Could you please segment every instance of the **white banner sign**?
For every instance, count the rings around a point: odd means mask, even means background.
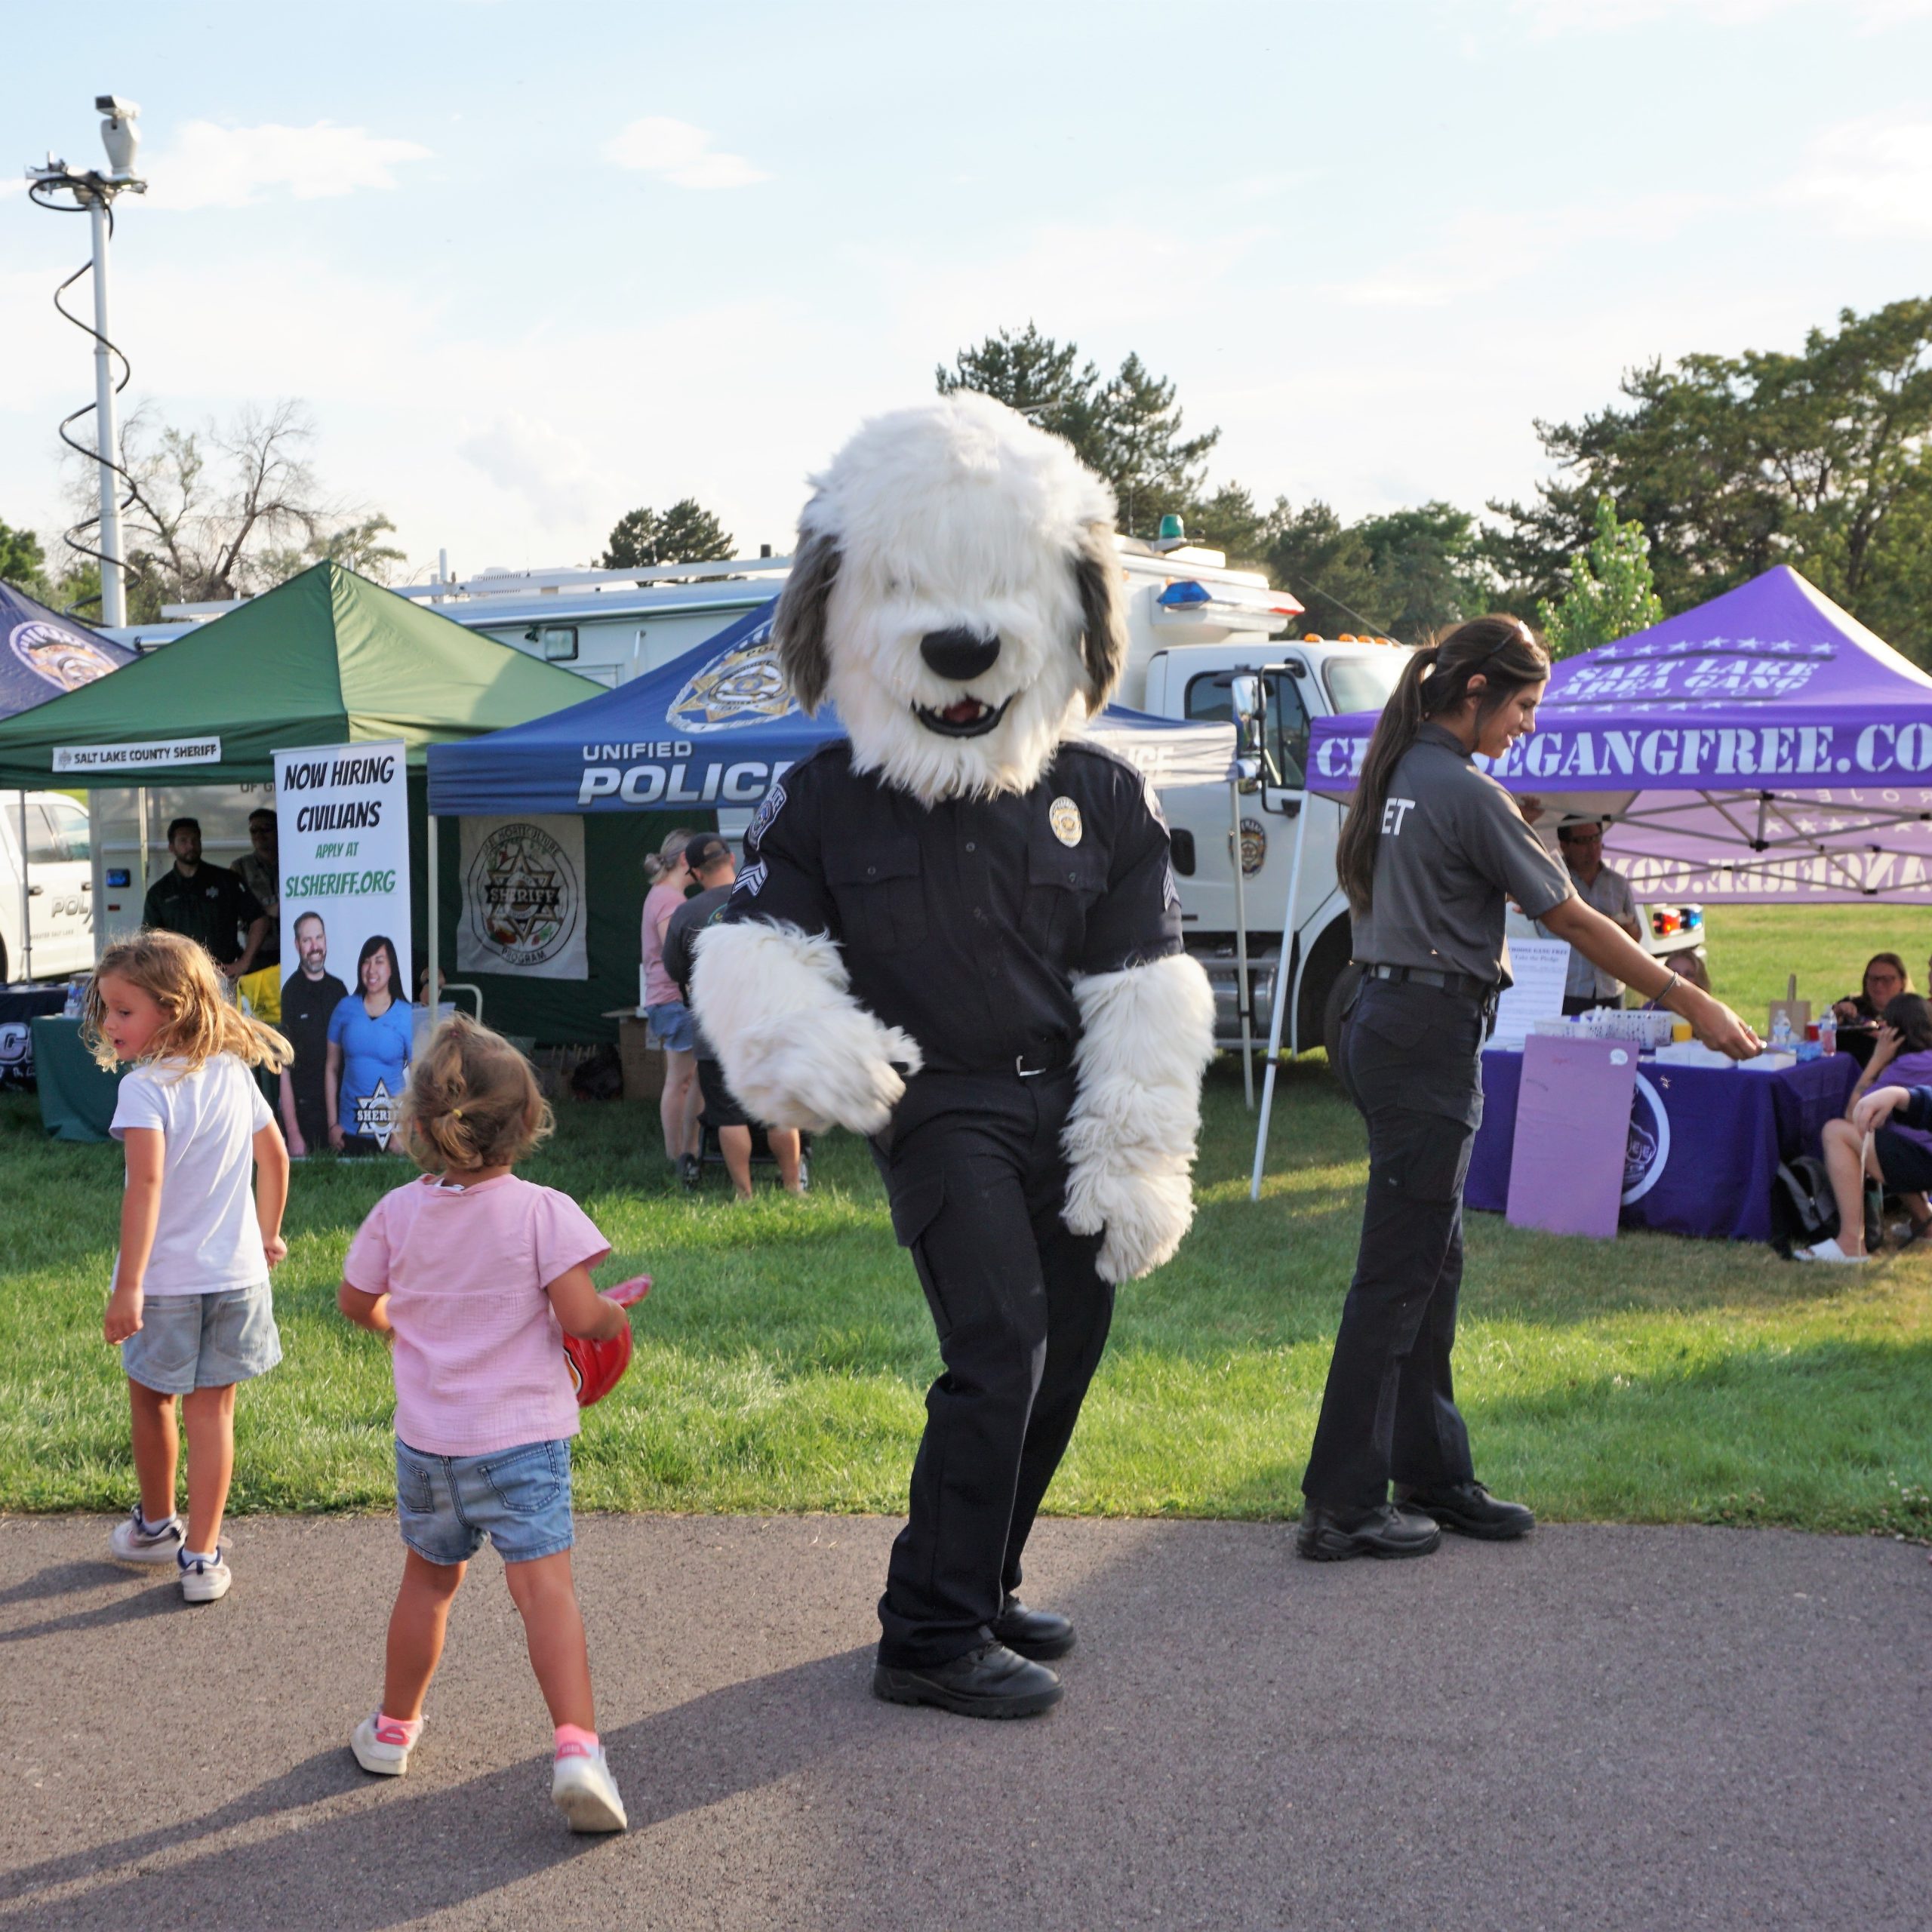
[[[400,740],[275,752],[284,977],[281,1029],[295,1048],[295,1062],[283,1080],[283,1128],[310,1153],[334,1145],[352,1151],[389,1147],[411,1053],[414,986],[409,977],[411,926],[405,748]]]
[[[558,979],[588,979],[583,820],[575,815],[537,815],[500,818],[465,816],[460,820],[463,906],[457,947],[458,970]]]
[[[54,773],[82,773],[109,770],[140,771],[162,767],[220,762],[222,740],[217,735],[197,738],[103,746],[56,746],[52,755]]]

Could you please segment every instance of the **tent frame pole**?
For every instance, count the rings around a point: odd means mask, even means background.
[[[1307,824],[1313,802],[1312,791],[1303,787],[1288,887],[1282,937],[1272,996],[1269,1047],[1264,1061],[1263,1091],[1257,1130],[1250,1194],[1251,1201],[1260,1200],[1268,1132],[1279,1060],[1284,1012],[1295,1000],[1297,975],[1293,970],[1297,905]],[[1298,1029],[1291,1032],[1291,1055],[1297,1050]]]
[[[26,790],[21,789],[17,797],[20,860],[20,903],[22,954],[20,977],[23,982],[31,981],[32,975],[32,945],[27,820],[28,802]]]
[[[438,817],[433,813],[427,815],[426,907],[427,971],[425,983],[426,1003],[433,1023],[440,1002],[438,985],[440,953],[439,907],[439,842]]]
[[[1233,867],[1237,960],[1237,1008],[1239,1019],[1245,1105],[1251,1113],[1255,1106],[1254,1076],[1251,995],[1247,933],[1244,883],[1245,869],[1240,812],[1239,773],[1238,766],[1230,774],[1229,785],[1231,808],[1231,845]]]

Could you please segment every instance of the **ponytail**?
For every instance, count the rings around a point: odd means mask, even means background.
[[[679,829],[668,835],[656,852],[647,854],[642,863],[648,887],[653,887],[675,867],[681,857],[686,844],[696,835],[688,829]]]
[[[1395,771],[1426,722],[1457,709],[1468,694],[1471,680],[1480,673],[1486,681],[1478,697],[1478,719],[1484,722],[1524,687],[1546,680],[1550,662],[1541,642],[1527,625],[1514,617],[1496,614],[1470,620],[1412,655],[1376,725],[1338,841],[1337,864],[1339,881],[1357,915],[1371,909],[1374,866],[1383,817]]]

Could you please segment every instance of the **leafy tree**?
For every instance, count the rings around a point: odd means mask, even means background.
[[[703,509],[692,497],[678,500],[662,513],[645,506],[634,509],[620,518],[612,531],[599,568],[657,568],[681,563],[727,560],[735,554],[733,538],[712,513]]]
[[[1269,517],[1265,563],[1273,580],[1293,593],[1306,609],[1298,627],[1324,636],[1388,631],[1388,621],[1380,609],[1380,589],[1373,558],[1358,525],[1345,525],[1328,504],[1316,499],[1294,511],[1284,498],[1278,498]]]
[[[1569,586],[1558,603],[1540,602],[1537,618],[1552,655],[1560,658],[1624,637],[1661,622],[1666,614],[1655,590],[1648,555],[1650,544],[1639,521],[1618,521],[1613,500],[1605,494],[1597,503],[1595,534],[1588,550],[1571,559]]]
[[[1561,595],[1571,557],[1592,540],[1598,497],[1610,494],[1649,537],[1658,593],[1666,611],[1684,609],[1782,561],[1799,568],[1883,635],[1922,658],[1932,659],[1932,612],[1924,538],[1932,531],[1932,300],[1912,297],[1863,315],[1841,310],[1835,331],[1812,329],[1801,352],[1687,355],[1669,369],[1657,361],[1627,373],[1620,387],[1626,401],[1574,423],[1537,424],[1546,449],[1561,472],[1531,505],[1491,504],[1505,524],[1492,549],[1499,565],[1528,592],[1553,600]]]
[[[1377,607],[1384,613],[1388,632],[1414,642],[1489,610],[1494,600],[1480,536],[1472,515],[1438,500],[1420,506],[1366,518],[1355,526],[1374,573]]]
[[[45,560],[44,549],[38,537],[27,530],[14,528],[0,520],[0,579],[38,595],[33,587],[42,582]]]
[[[269,583],[280,582],[320,561],[332,560],[376,582],[386,584],[392,580],[392,566],[405,561],[405,552],[381,542],[383,535],[393,534],[394,526],[389,519],[377,512],[347,522],[332,531],[324,529],[300,547],[264,553],[259,563],[259,574]]]

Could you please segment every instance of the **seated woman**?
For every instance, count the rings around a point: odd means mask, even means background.
[[[1871,1110],[1864,1105],[1874,1088],[1932,1088],[1932,1008],[1919,995],[1904,992],[1885,1007],[1869,1062],[1853,1090],[1844,1118],[1825,1124],[1823,1153],[1840,1216],[1838,1236],[1792,1252],[1796,1259],[1833,1263],[1860,1263],[1866,1260],[1863,1198],[1866,1174],[1880,1179],[1887,1191],[1903,1195],[1916,1241],[1932,1231],[1932,1211],[1925,1195],[1932,1185],[1932,1134],[1916,1127],[1880,1124],[1872,1131],[1867,1152],[1867,1128],[1859,1123]]]
[[[405,1083],[411,1054],[414,1008],[402,995],[405,983],[395,950],[388,937],[376,934],[365,943],[358,958],[355,989],[336,1004],[328,1021],[325,1092],[328,1104],[330,1145],[340,1152],[371,1154],[390,1148],[392,1122]]]
[[[1663,962],[1669,971],[1682,977],[1703,992],[1710,993],[1712,989],[1705,958],[1701,952],[1687,948],[1665,955]]]
[[[1881,1017],[1893,1000],[1911,990],[1909,973],[1902,957],[1894,952],[1873,955],[1865,968],[1860,993],[1838,1001],[1832,1011],[1839,1029],[1838,1050],[1851,1054],[1863,1066],[1870,1062]]]

